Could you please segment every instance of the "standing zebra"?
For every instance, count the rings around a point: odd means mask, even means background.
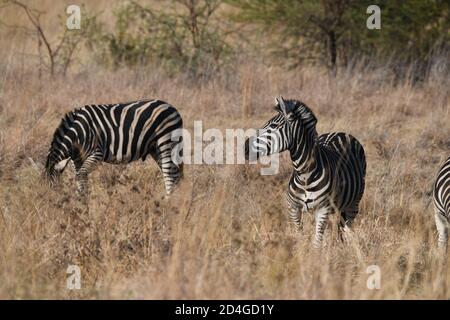
[[[444,163],[439,172],[436,180],[434,186],[433,194],[435,211],[435,221],[438,233],[438,243],[440,247],[447,251],[448,235],[449,224],[450,216],[450,156]]]
[[[172,160],[172,150],[179,150],[178,155],[182,156],[182,144],[181,140],[182,118],[176,109],[168,103],[158,100],[145,100],[127,103],[110,105],[88,105],[74,110],[67,113],[56,130],[47,157],[45,173],[52,185],[61,174],[66,166],[69,160],[73,161],[76,173],[77,193],[85,201],[88,193],[88,174],[99,161],[116,164],[127,163],[140,159],[144,160],[150,154],[162,171],[164,179],[166,192],[170,193],[181,176],[182,172],[182,163],[178,164]],[[174,136],[180,137],[176,142]]]
[[[279,113],[266,123],[258,132],[257,136],[246,140],[245,147],[246,158],[273,154],[289,150],[294,168],[289,184],[288,197],[289,216],[296,230],[300,229],[302,211],[315,211],[315,238],[313,243],[316,247],[321,244],[324,232],[329,215],[335,211],[340,211],[341,219],[338,232],[347,231],[359,210],[358,206],[364,192],[366,164],[364,150],[361,144],[351,135],[344,133],[327,133],[318,137],[316,129],[317,119],[311,110],[302,102],[295,100],[285,100],[281,97],[276,99],[276,109]]]

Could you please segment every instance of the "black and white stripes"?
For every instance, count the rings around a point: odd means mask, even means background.
[[[316,129],[316,118],[312,111],[302,102],[295,100],[285,100],[281,97],[276,99],[277,103],[276,108],[278,114],[265,124],[259,131],[257,136],[246,141],[246,156],[251,158],[252,154],[257,156],[268,155],[289,150],[294,168],[289,184],[288,198],[289,216],[297,230],[301,226],[301,211],[315,211],[316,225],[314,244],[319,245],[322,240],[329,214],[335,211],[340,212],[341,216],[340,231],[346,231],[359,211],[359,203],[364,193],[366,165],[364,150],[360,143],[351,135],[344,133],[329,133],[318,136]]]
[[[448,232],[450,220],[450,156],[444,163],[438,173],[434,186],[433,195],[435,211],[435,221],[438,233],[438,242],[439,246],[447,251],[448,239]]]
[[[180,115],[174,107],[160,100],[146,100],[121,104],[107,105],[88,105],[67,113],[56,130],[49,151],[46,164],[46,174],[52,183],[63,171],[69,160],[73,161],[76,171],[77,193],[85,198],[87,194],[87,183],[88,175],[96,163],[103,161],[109,163],[127,163],[140,159],[144,161],[149,154],[157,162],[162,171],[164,179],[166,192],[170,193],[181,176],[182,164],[175,163],[172,158],[172,152],[176,150],[181,157],[182,150],[181,134],[182,120]],[[180,137],[178,141],[172,137]]]

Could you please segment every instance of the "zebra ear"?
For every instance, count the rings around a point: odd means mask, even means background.
[[[62,172],[66,167],[70,159],[71,158],[66,158],[68,159],[65,159],[56,164],[54,168],[57,172]]]
[[[286,119],[290,118],[289,117],[289,115],[293,110],[293,105],[287,101],[282,98],[284,97],[280,96],[276,98],[277,106],[281,112],[282,112]]]
[[[280,104],[281,96],[279,97],[275,97],[275,102],[278,107]]]

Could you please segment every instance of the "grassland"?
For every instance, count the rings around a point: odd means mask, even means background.
[[[450,299],[450,272],[435,250],[437,239],[430,196],[433,181],[440,164],[450,154],[450,75],[435,70],[426,82],[415,86],[407,81],[394,82],[387,67],[371,71],[363,64],[340,72],[337,78],[331,78],[323,70],[310,67],[287,72],[255,60],[238,62],[232,72],[226,71],[207,81],[197,81],[182,74],[171,78],[157,67],[134,70],[107,71],[90,66],[63,78],[39,75],[26,56],[18,54],[23,40],[14,38],[1,50],[0,73],[0,298],[48,298],[227,299],[262,298],[285,299]],[[365,148],[367,159],[366,191],[361,204],[361,211],[354,223],[354,238],[346,245],[338,241],[335,218],[328,227],[323,250],[315,251],[310,244],[313,233],[313,217],[306,214],[303,231],[297,235],[290,230],[284,198],[292,168],[288,156],[283,154],[279,175],[260,176],[258,167],[247,165],[186,165],[184,182],[169,200],[163,198],[164,189],[160,172],[151,160],[126,166],[101,165],[90,177],[91,192],[88,212],[75,200],[73,170],[66,170],[60,190],[52,190],[41,180],[41,171],[52,135],[63,114],[76,106],[94,103],[109,103],[147,98],[159,98],[174,104],[182,114],[186,128],[192,129],[194,120],[203,120],[203,128],[257,128],[273,115],[273,98],[280,94],[287,98],[297,98],[308,104],[318,117],[318,132],[346,131],[358,138]],[[66,289],[67,265],[79,265],[82,273],[82,290]],[[375,264],[381,269],[381,289],[372,291],[367,288],[367,268]],[[2,43],[9,39],[3,34]]]

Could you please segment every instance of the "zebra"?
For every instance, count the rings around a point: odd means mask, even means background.
[[[276,103],[275,110],[279,113],[268,121],[255,135],[245,140],[245,153],[246,159],[253,159],[289,150],[294,169],[290,179],[287,197],[289,216],[296,232],[301,229],[302,212],[315,212],[315,236],[312,244],[317,248],[322,242],[324,231],[330,214],[336,211],[340,212],[339,233],[342,240],[344,231],[348,231],[351,224],[359,210],[359,203],[364,192],[365,184],[366,163],[364,149],[357,139],[349,134],[340,132],[328,133],[318,136],[316,129],[317,119],[313,112],[303,102],[296,100],[286,100],[280,97],[275,99]]]
[[[438,173],[436,180],[434,184],[433,196],[435,212],[435,221],[438,233],[438,244],[440,248],[444,249],[445,253],[447,251],[448,237],[448,232],[450,220],[450,156],[444,163]]]
[[[160,100],[143,100],[124,103],[101,105],[86,105],[66,113],[55,132],[48,153],[44,174],[53,187],[71,159],[74,164],[77,188],[77,196],[86,203],[88,192],[88,175],[99,161],[115,164],[128,163],[140,159],[144,161],[149,154],[157,163],[163,174],[166,193],[170,194],[182,175],[183,166],[182,161],[182,138],[181,132],[183,124],[180,114],[172,105]]]

